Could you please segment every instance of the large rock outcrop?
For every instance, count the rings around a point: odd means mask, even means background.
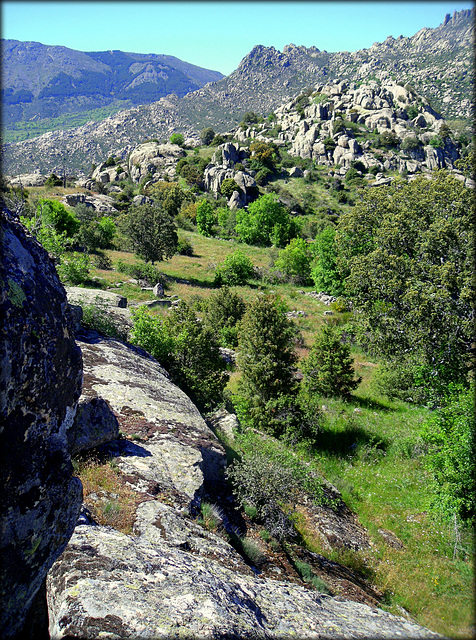
[[[337,639],[398,638],[436,638],[441,637],[403,618],[395,617],[382,610],[338,597],[329,596],[291,583],[260,578],[224,565],[199,548],[194,548],[185,541],[179,547],[168,542],[164,519],[159,517],[152,526],[156,533],[153,538],[129,536],[105,527],[83,524],[77,527],[69,545],[49,575],[50,634],[54,638],[78,637],[87,638],[223,638],[283,638],[296,637]]]
[[[0,314],[2,318],[0,348],[0,509],[1,516],[0,563],[0,637],[12,637],[20,632],[32,603],[54,561],[63,551],[74,529],[81,504],[81,482],[72,477],[72,466],[68,449],[67,432],[72,424],[81,390],[82,363],[80,350],[75,343],[65,292],[58,278],[53,262],[41,246],[26,234],[21,224],[8,212],[3,210],[1,215]]]

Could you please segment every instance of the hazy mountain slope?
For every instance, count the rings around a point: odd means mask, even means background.
[[[48,172],[64,161],[68,167],[88,170],[92,162],[98,162],[111,153],[125,155],[140,142],[148,138],[167,139],[173,131],[180,131],[188,135],[210,125],[217,131],[225,131],[239,122],[246,111],[253,110],[265,115],[306,87],[337,78],[360,82],[363,78],[381,80],[387,78],[415,85],[419,93],[431,100],[433,105],[445,117],[470,118],[472,101],[473,33],[474,9],[447,16],[438,28],[421,30],[410,38],[387,38],[385,42],[354,53],[329,53],[310,48],[287,45],[281,53],[272,47],[256,46],[242,61],[236,71],[225,78],[207,85],[181,98],[168,96],[154,103],[118,113],[99,123],[89,123],[76,129],[56,132],[17,144],[5,145],[4,173],[18,173],[37,169]]]
[[[4,105],[3,122],[4,128],[26,120],[52,118],[67,114],[78,113],[115,104],[117,110],[139,104],[151,103],[172,92],[181,96],[223,76],[220,72],[207,70],[166,55],[125,53],[120,51],[113,51],[85,53],[63,47],[43,45],[35,42],[21,42],[13,40],[2,40],[3,63],[2,100]]]

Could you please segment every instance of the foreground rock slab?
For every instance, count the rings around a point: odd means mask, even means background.
[[[101,452],[114,458],[120,470],[130,477],[130,483],[137,491],[146,492],[164,490],[174,495],[181,495],[180,502],[185,506],[202,494],[205,483],[223,483],[226,460],[225,452],[198,410],[185,393],[170,381],[167,373],[156,360],[144,351],[111,338],[106,338],[92,331],[84,331],[76,337],[83,353],[84,369],[83,398],[99,397],[106,401],[116,417],[122,434],[133,439],[115,440],[101,447]]]
[[[205,556],[170,546],[159,537],[154,540],[125,535],[109,528],[92,525],[79,525],[65,551],[48,576],[48,598],[51,638],[79,637],[84,638],[231,638],[287,638],[293,636],[311,638],[392,638],[436,638],[440,636],[406,620],[369,606],[316,592],[290,583],[264,579],[234,571]]]

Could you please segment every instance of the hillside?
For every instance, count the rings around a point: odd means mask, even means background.
[[[180,98],[177,92],[149,105],[142,105],[116,114],[100,122],[89,122],[74,129],[46,134],[36,139],[4,147],[4,173],[18,173],[35,170],[47,171],[64,160],[70,168],[87,170],[91,163],[100,161],[103,156],[125,153],[141,141],[152,138],[167,139],[175,130],[190,136],[208,125],[222,132],[239,123],[244,112],[252,110],[265,115],[307,87],[336,78],[356,82],[373,79],[379,81],[392,80],[411,85],[430,102],[446,118],[467,120],[471,117],[472,91],[472,31],[475,10],[455,13],[451,19],[448,15],[437,29],[421,29],[412,37],[387,38],[384,42],[354,53],[320,51],[314,47],[308,48],[289,45],[280,52],[272,47],[256,46],[242,61],[237,69],[230,76],[209,84]],[[105,62],[91,58],[97,69]]]
[[[67,127],[72,115],[84,114],[87,119],[101,119],[93,115],[106,114],[110,115],[122,109],[156,101],[169,94],[175,94],[180,97],[222,77],[221,73],[201,68],[167,55],[126,53],[121,51],[82,52],[59,46],[49,46],[34,42],[22,42],[14,40],[2,40],[3,70],[2,86],[3,124],[7,137],[12,138],[16,134],[31,138],[31,132],[58,128],[59,123]]]

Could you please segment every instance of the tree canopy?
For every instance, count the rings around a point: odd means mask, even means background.
[[[472,196],[471,191],[446,171],[436,171],[430,180],[421,175],[411,182],[396,181],[392,186],[366,191],[353,210],[340,217],[336,239],[339,254],[338,263],[342,271],[348,270],[346,289],[351,298],[359,321],[360,337],[370,350],[406,367],[405,377],[410,388],[431,389],[444,388],[448,381],[461,382],[466,381],[471,358],[475,301]]]
[[[147,262],[155,262],[170,258],[175,254],[178,242],[178,236],[173,218],[159,206],[145,205],[131,206],[128,214],[121,220],[121,228],[139,257],[143,258]]]
[[[297,233],[297,227],[284,206],[279,202],[274,194],[265,194],[250,204],[247,209],[240,209],[236,215],[237,222],[235,230],[241,241],[253,245],[267,246],[274,244],[279,247],[285,246]]]

